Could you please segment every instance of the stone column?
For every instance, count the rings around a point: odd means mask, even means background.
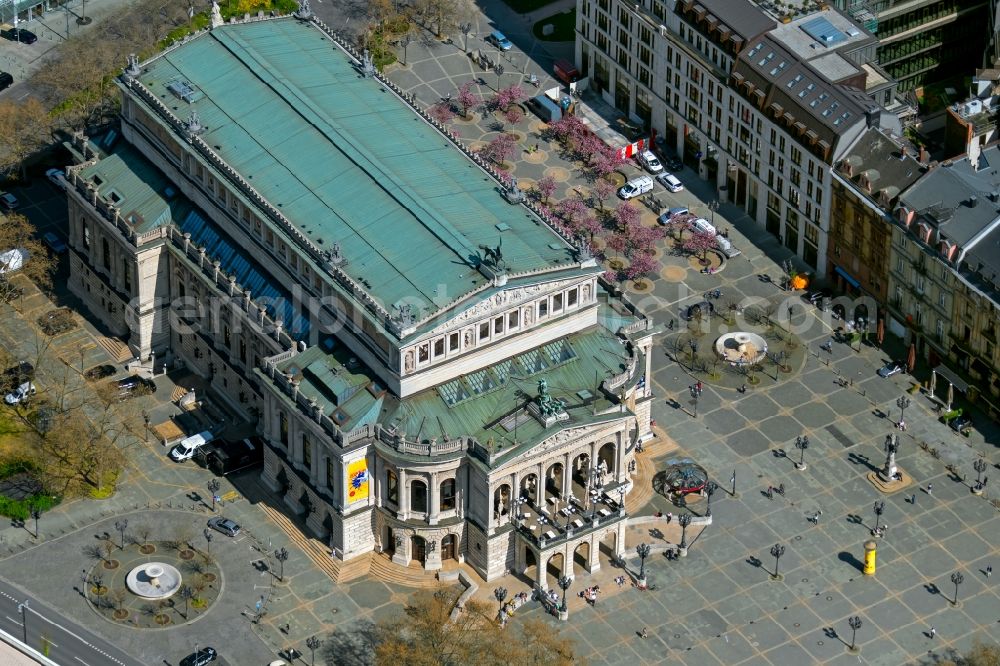
[[[624,479],[623,460],[623,451],[625,447],[622,439],[627,438],[627,431],[618,434],[618,440],[615,449],[615,478],[616,482],[620,482]]]
[[[563,457],[563,477],[561,481],[561,493],[563,498],[566,498],[570,492],[571,488],[571,482],[572,476],[570,467],[571,463],[570,454],[566,453]]]
[[[588,552],[589,557],[588,568],[588,573],[595,573],[601,568],[600,559],[600,539],[596,537],[594,532],[591,537],[590,542],[590,546]]]
[[[401,530],[393,529],[394,549],[394,553],[392,559],[393,563],[404,566],[407,566],[410,560],[410,539]]]
[[[428,491],[428,524],[435,525],[439,522],[440,500],[440,490],[438,482],[438,472],[431,472]],[[440,566],[440,556],[438,553],[438,569]]]
[[[397,469],[398,476],[397,480],[398,486],[398,494],[399,518],[402,520],[407,520],[409,516],[409,491],[407,485],[407,478],[406,471],[401,468]]]

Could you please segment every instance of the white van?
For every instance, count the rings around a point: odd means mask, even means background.
[[[663,171],[663,167],[659,160],[651,150],[646,150],[637,155],[637,161],[651,173],[655,174]]]
[[[708,233],[713,235],[717,235],[717,231],[713,225],[703,218],[698,218],[690,223],[693,229],[698,232]]]
[[[630,199],[652,191],[654,183],[653,177],[647,175],[643,175],[628,181],[627,183],[618,190],[618,196],[623,199]]]
[[[192,458],[200,448],[214,439],[214,435],[209,431],[205,431],[186,438],[172,448],[169,454],[170,458],[178,463]]]

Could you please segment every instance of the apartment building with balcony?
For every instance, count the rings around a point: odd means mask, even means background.
[[[948,79],[981,65],[991,36],[988,26],[996,6],[988,0],[833,0],[833,4],[878,38],[877,62],[890,76],[898,81],[900,92],[911,91],[926,84]]]
[[[944,146],[944,154],[945,158],[967,155],[976,160],[984,147],[994,142],[999,138],[997,134],[997,124],[1000,117],[1000,67],[976,70],[972,83],[972,94],[966,101],[952,105],[946,111]]]
[[[833,171],[830,237],[827,273],[840,291],[855,296],[869,296],[882,310],[888,300],[893,214],[900,195],[926,171],[927,153],[915,154],[906,144],[875,127],[864,132]],[[874,322],[876,313],[870,311],[867,316]]]
[[[642,121],[703,178],[713,182],[720,199],[737,204],[821,276],[825,275],[831,191],[830,168],[868,127],[884,124],[898,128],[895,118],[883,112],[873,99],[891,99],[892,83],[867,61],[874,56],[875,40],[837,11],[811,11],[787,20],[747,0],[648,0],[638,3],[615,0],[579,0],[577,62],[592,87],[618,109]]]
[[[1000,164],[1000,148],[995,144],[982,150],[975,160],[965,155],[933,167],[900,195],[893,216],[896,222],[892,235],[889,282],[889,328],[914,346],[932,368],[940,367],[956,376],[954,383],[969,390],[969,399],[983,398],[996,415],[1000,389],[996,335],[1000,306],[996,289],[999,266],[996,241],[1000,240],[1000,175],[995,165]]]
[[[215,25],[141,64],[133,58],[118,80],[122,95],[119,129],[95,142],[78,137],[83,162],[67,169],[71,287],[103,322],[125,338],[137,356],[187,368],[208,380],[211,394],[252,420],[267,440],[262,480],[340,561],[382,551],[399,564],[439,569],[446,559],[465,560],[488,580],[516,570],[545,585],[547,572],[592,571],[624,550],[625,498],[631,489],[636,441],[649,435],[651,321],[609,297],[598,280],[601,269],[585,250],[546,223],[541,210],[504,200],[496,173],[305,10],[301,16]]]

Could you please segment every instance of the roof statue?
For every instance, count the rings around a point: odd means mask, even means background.
[[[212,4],[211,13],[211,28],[215,28],[220,26],[224,24],[224,21],[221,15],[221,11],[218,2],[215,0],[213,0]]]
[[[199,115],[196,110],[192,109],[187,121],[185,123],[186,128],[189,139],[190,139],[205,131],[206,128],[201,124]]]
[[[345,262],[345,258],[342,253],[340,244],[336,242],[332,244],[331,249],[324,253],[324,257],[328,263],[334,266],[340,266]]]
[[[549,394],[546,380],[543,378],[538,381],[538,392],[539,390],[538,402],[540,410],[543,416],[553,416],[562,411],[562,406]]]
[[[482,245],[480,247],[485,253],[485,260],[491,267],[501,271],[505,269],[506,265],[503,259],[502,250],[502,237],[501,237],[498,245],[494,248],[488,246]]]
[[[365,48],[361,65],[362,73],[365,78],[370,78],[374,76],[375,72],[375,67],[373,60],[369,51]]]
[[[138,76],[141,72],[139,65],[138,57],[133,52],[127,56],[127,66],[125,70],[126,77],[130,79]]]
[[[412,325],[415,320],[415,316],[412,310],[412,305],[407,303],[403,304],[398,304],[394,306],[397,312],[393,318],[404,327]]]
[[[299,9],[292,15],[301,20],[310,20],[313,16],[309,2],[309,0],[300,0]]]

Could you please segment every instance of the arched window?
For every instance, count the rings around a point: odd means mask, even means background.
[[[386,470],[386,497],[387,501],[396,504],[399,502],[398,493],[398,478],[396,472],[392,470]]]
[[[415,512],[427,512],[427,485],[422,481],[416,480],[411,483],[410,492],[410,509]]]
[[[439,507],[440,511],[454,510],[456,507],[456,485],[454,479],[447,479],[440,484],[440,498]]]

